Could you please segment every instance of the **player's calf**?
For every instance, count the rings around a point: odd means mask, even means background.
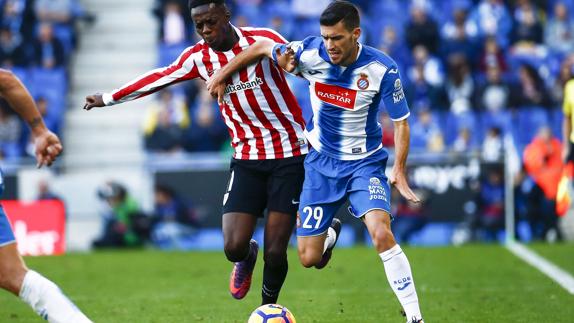
[[[337,242],[340,235],[341,228],[342,226],[340,220],[336,218],[334,218],[331,223],[330,227],[329,227],[327,232],[327,236],[324,247],[324,251],[320,261],[314,266],[318,269],[323,269],[328,263],[332,255],[332,252]]]

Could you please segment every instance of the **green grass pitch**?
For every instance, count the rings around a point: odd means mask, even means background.
[[[262,268],[261,252],[256,267],[252,289],[246,298],[240,301],[232,299],[228,292],[228,278],[232,265],[226,261],[222,252],[163,252],[147,251],[115,251],[87,254],[74,254],[61,257],[26,258],[28,265],[57,282],[74,301],[96,322],[108,323],[145,322],[169,323],[184,322],[246,322],[251,311],[259,305]],[[535,269],[529,266],[498,245],[473,245],[462,247],[425,248],[404,248],[412,266],[423,313],[427,323],[440,322],[572,322],[574,318],[574,297]],[[305,269],[298,262],[294,248],[289,250],[290,270],[279,302],[291,309],[299,323],[318,322],[402,322],[406,320],[399,315],[400,306],[388,286],[381,261],[372,249],[363,246],[350,249],[336,249],[329,266],[323,270]],[[41,322],[28,307],[6,292],[0,292],[0,322]],[[574,274],[574,244],[536,245],[532,249]]]

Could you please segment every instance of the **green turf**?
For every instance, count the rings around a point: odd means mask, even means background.
[[[574,275],[574,243],[560,243],[552,245],[546,244],[538,243],[536,244],[529,245],[530,248],[535,251],[540,255],[553,262],[557,265],[571,274]]]
[[[221,253],[166,253],[151,251],[129,251],[55,257],[27,258],[29,265],[57,282],[95,322],[156,322],[160,323],[183,322],[245,322],[250,312],[259,304],[262,267],[260,258],[256,269],[252,291],[243,301],[236,301],[229,296],[227,288],[230,265]],[[405,248],[413,269],[417,288],[426,322],[571,322],[574,315],[574,298],[545,276],[522,262],[500,246],[482,245],[476,246],[433,248]],[[298,264],[294,250],[288,251],[291,263],[289,275],[279,302],[291,309],[299,323],[318,322],[406,322],[399,314],[400,306],[389,288],[380,259],[372,249],[360,248],[335,250],[331,264],[325,270],[305,269]],[[39,322],[27,307],[7,293],[0,293],[0,322]],[[556,246],[543,246],[551,251]]]

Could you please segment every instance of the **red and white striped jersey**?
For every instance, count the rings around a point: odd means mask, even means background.
[[[272,60],[266,57],[235,74],[228,82],[225,91],[225,103],[219,107],[232,139],[231,143],[235,151],[234,158],[256,160],[284,158],[306,154],[308,150],[307,142],[304,136],[304,122],[301,109],[289,87],[282,69],[276,66]],[[105,105],[112,105],[143,97],[176,83],[197,78],[207,80],[215,71],[224,66],[239,53],[254,43],[264,39],[270,39],[276,42],[286,43],[285,39],[274,30],[263,28],[241,28],[233,27],[240,39],[230,51],[219,52],[210,48],[203,40],[185,50],[171,66],[153,70],[135,79],[118,89],[102,94]]]

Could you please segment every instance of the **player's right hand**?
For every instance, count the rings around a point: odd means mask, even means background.
[[[206,82],[207,90],[212,97],[217,98],[218,103],[220,106],[224,104],[224,100],[225,88],[226,84],[224,79],[221,77],[221,73],[218,69]]]
[[[104,107],[105,105],[102,96],[103,95],[99,93],[95,93],[97,94],[90,95],[86,97],[85,105],[84,105],[83,109],[88,111],[95,107]]]
[[[33,133],[35,146],[35,154],[37,162],[37,167],[39,168],[45,165],[50,166],[57,158],[61,153],[63,148],[60,140],[57,135],[46,129],[40,133],[36,134]]]
[[[278,46],[275,50],[278,65],[280,66],[286,71],[290,73],[294,71],[297,66],[297,64],[295,60],[295,53],[292,48],[288,47],[286,48],[285,52],[281,53],[281,49]]]

